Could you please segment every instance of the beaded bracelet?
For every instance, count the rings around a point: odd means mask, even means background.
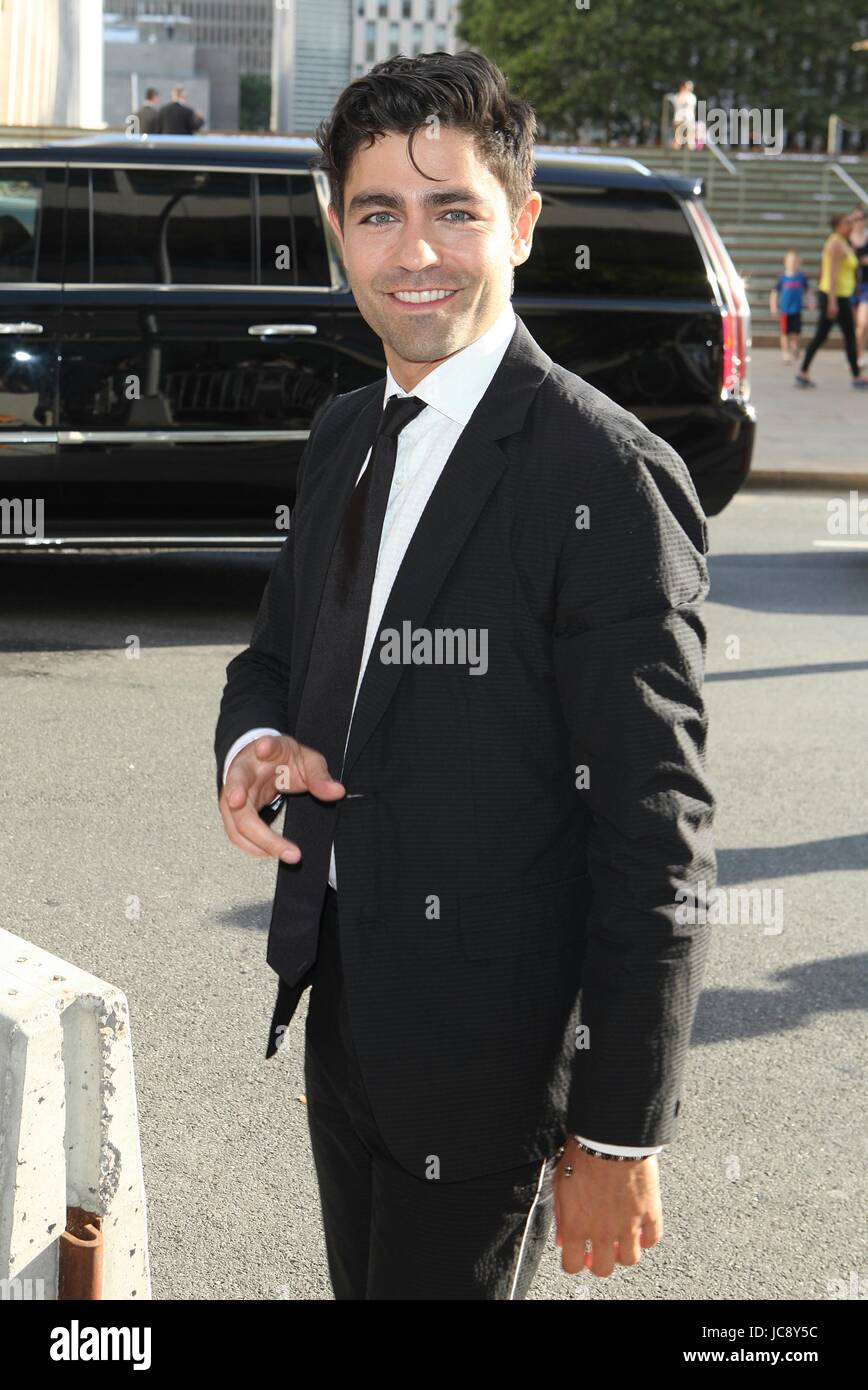
[[[585,1152],[597,1157],[610,1160],[621,1161],[639,1161],[639,1157],[635,1155],[611,1154],[595,1150],[582,1142],[575,1135],[571,1136],[579,1147]]]
[[[597,1157],[608,1160],[623,1161],[640,1161],[639,1156],[631,1155],[610,1154],[595,1150],[587,1145],[576,1136],[571,1134],[571,1137],[578,1146],[583,1151]],[[566,1146],[562,1145],[558,1151],[557,1157],[559,1158],[564,1153]]]

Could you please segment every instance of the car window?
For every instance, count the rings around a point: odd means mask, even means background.
[[[250,285],[253,281],[251,175],[217,170],[156,170],[141,168],[95,168],[90,171],[93,237],[93,277],[94,283]]]
[[[43,178],[43,170],[12,169],[0,169],[0,283],[33,281],[35,277],[40,230]]]
[[[330,282],[329,269],[319,204],[312,179],[305,175],[259,174],[259,243],[260,283],[268,285],[328,286]]]
[[[589,186],[538,188],[543,200],[528,262],[516,269],[516,292],[568,294],[586,297],[640,296],[712,299],[712,294],[701,252],[677,198],[667,193]]]
[[[263,175],[258,176],[259,250],[259,282],[266,285],[292,286],[297,283],[295,260],[292,243],[291,195],[288,175]]]
[[[292,191],[293,223],[299,284],[321,286],[330,284],[330,278],[324,231],[321,217],[319,201],[311,177],[299,176],[291,179]]]

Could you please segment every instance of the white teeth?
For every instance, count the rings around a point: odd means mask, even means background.
[[[403,302],[414,303],[421,303],[432,302],[449,296],[455,291],[449,290],[430,290],[432,291],[410,292],[395,292],[395,297]]]

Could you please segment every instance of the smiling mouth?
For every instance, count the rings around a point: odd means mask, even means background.
[[[389,292],[389,296],[399,302],[409,304],[430,304],[440,302],[452,297],[458,293],[458,289],[434,289],[430,290],[414,291],[409,290]]]

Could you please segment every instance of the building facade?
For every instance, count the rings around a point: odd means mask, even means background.
[[[270,75],[271,69],[271,53],[274,18],[281,0],[105,0],[105,9],[130,22],[137,22],[141,32],[146,31],[151,20],[160,37],[164,37],[172,16],[178,16],[182,22],[174,35],[197,48],[221,47],[234,49],[238,56],[238,70],[240,74]]]
[[[352,77],[361,75],[376,63],[398,53],[414,56],[422,52],[441,51],[454,52],[457,46],[455,30],[458,17],[458,6],[455,0],[352,0],[353,43],[352,48]]]
[[[451,0],[275,0],[272,75],[272,129],[286,133],[309,134],[327,114],[347,82],[369,71],[374,64],[396,54],[414,55],[435,50],[456,51],[457,5]]]
[[[102,0],[0,0],[0,125],[100,127],[103,123]]]

